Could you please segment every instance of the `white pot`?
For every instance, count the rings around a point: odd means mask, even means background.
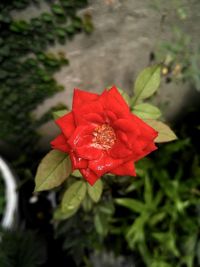
[[[0,222],[3,228],[9,229],[13,227],[16,223],[18,204],[18,197],[16,179],[13,172],[9,166],[4,159],[0,156],[0,171],[2,175],[1,175],[4,181],[5,187],[5,191],[6,205],[4,211],[3,217],[1,222]]]

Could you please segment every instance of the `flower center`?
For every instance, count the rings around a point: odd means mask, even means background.
[[[92,146],[99,149],[107,150],[111,148],[114,144],[116,140],[116,136],[114,131],[112,127],[107,124],[103,124],[96,127],[93,133]]]

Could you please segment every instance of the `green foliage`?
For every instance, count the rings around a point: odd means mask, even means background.
[[[62,202],[61,205],[62,212],[65,213],[73,211],[78,209],[85,197],[86,196],[87,188],[86,182],[83,180],[73,183],[68,189],[67,189],[63,196]]]
[[[41,163],[38,168],[36,175],[35,182],[36,183],[35,190],[36,191],[48,190],[58,186],[66,180],[70,174],[72,170],[71,166],[71,162],[68,155],[67,154],[57,150],[51,150],[43,159]]]
[[[125,233],[125,237],[130,248],[140,252],[147,267],[148,266],[168,266],[172,267],[179,266],[197,266],[195,263],[197,259],[198,251],[197,252],[198,238],[199,220],[198,207],[200,202],[198,193],[199,179],[199,166],[192,145],[188,143],[188,139],[167,145],[159,150],[157,155],[154,161],[142,160],[138,163],[138,168],[142,170],[140,179],[142,179],[142,186],[139,188],[133,188],[131,196],[131,198],[117,198],[116,203],[121,206],[128,208],[130,211],[126,217],[134,218],[132,225],[127,225]],[[188,158],[190,158],[191,163],[188,166]],[[183,152],[187,150],[187,158]],[[195,163],[195,172],[193,167]]]
[[[87,185],[88,190],[88,194],[92,200],[96,203],[99,202],[100,198],[102,194],[103,188],[103,184],[101,180],[100,179],[92,186],[88,184]]]
[[[153,158],[140,160],[136,165],[138,177],[134,179],[128,176],[115,177],[117,176],[106,175],[103,180],[104,186],[104,190],[98,203],[92,202],[87,203],[87,209],[85,202],[88,196],[86,196],[81,209],[72,217],[58,224],[57,232],[60,238],[62,236],[64,240],[63,247],[75,258],[78,250],[81,262],[88,253],[88,248],[93,248],[93,250],[111,250],[118,254],[131,255],[133,254],[142,259],[143,263],[134,262],[135,266],[160,267],[195,267],[200,265],[199,256],[199,207],[200,161],[199,154],[191,140],[188,138],[164,145],[158,149]],[[80,262],[76,266],[82,266]]]
[[[35,232],[28,231],[24,232],[19,231],[15,232],[10,232],[1,232],[0,253],[0,266],[5,267],[38,267],[43,265],[46,260],[46,252],[44,242],[39,238]]]
[[[169,128],[169,126],[160,121],[152,120],[145,120],[147,123],[149,125],[157,131],[158,131],[158,136],[155,140],[155,142],[159,143],[172,141],[177,139],[177,137],[173,131]]]
[[[69,63],[62,53],[56,55],[45,52],[47,48],[53,45],[57,42],[63,43],[81,31],[85,31],[85,19],[76,15],[79,8],[84,8],[87,4],[87,0],[76,1],[68,0],[61,0],[56,3],[48,2],[51,10],[28,20],[15,20],[12,15],[13,10],[23,9],[27,8],[30,4],[40,5],[40,1],[13,0],[11,1],[1,1],[0,6],[0,27],[1,31],[0,44],[0,62],[1,66],[0,75],[0,100],[1,104],[0,111],[0,139],[12,145],[17,145],[17,148],[30,154],[35,148],[39,137],[37,133],[38,127],[51,118],[48,113],[38,119],[33,117],[32,111],[47,98],[62,90],[62,86],[58,85],[53,76],[62,66]]]
[[[159,65],[154,65],[156,66],[151,66],[147,68],[144,69],[138,76],[135,82],[134,89],[134,94],[133,103],[135,104],[140,101],[144,99],[148,98],[154,94],[157,90],[160,84],[160,78],[161,66]]]
[[[133,107],[133,113],[139,117],[144,120],[147,119],[157,119],[161,116],[161,112],[157,107],[147,103],[144,103],[136,105]]]
[[[67,114],[68,113],[67,109],[62,109],[64,110],[60,110],[53,112],[53,116],[54,120],[55,120]]]
[[[138,76],[136,79],[134,87],[134,95],[130,101],[131,105],[131,109],[133,113],[142,119],[146,121],[146,123],[156,130],[158,133],[158,137],[154,141],[159,143],[164,142],[168,142],[177,139],[175,133],[171,130],[169,126],[160,121],[155,120],[161,116],[161,111],[156,107],[148,103],[144,103],[143,104],[144,99],[151,97],[158,89],[160,84],[161,78],[161,65],[154,65],[144,69]],[[141,101],[142,103],[136,104]]]

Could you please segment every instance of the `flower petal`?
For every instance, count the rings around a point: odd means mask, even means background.
[[[83,116],[86,122],[88,122],[96,124],[103,124],[105,121],[102,116],[96,113],[89,113],[84,115],[83,113]]]
[[[71,148],[75,149],[77,146],[86,145],[87,145],[90,139],[91,142],[92,138],[92,134],[95,127],[96,126],[90,125],[81,125],[83,126],[78,126],[75,130],[71,136],[68,140],[68,144],[72,147]]]
[[[124,143],[119,140],[113,145],[113,146],[109,152],[108,150],[109,155],[114,158],[123,158],[130,157],[133,153],[133,151],[128,148]]]
[[[136,176],[135,168],[134,165],[133,161],[129,161],[129,162],[124,163],[114,169],[111,170],[111,174],[112,173],[116,175],[125,175]]]
[[[94,185],[94,184],[100,177],[96,175],[93,171],[88,168],[86,169],[80,169],[80,171],[83,176],[90,184],[90,185]]]
[[[132,134],[130,135],[134,138],[136,138],[136,137],[139,133],[137,126],[137,124],[135,124],[130,120],[129,119],[130,117],[126,119],[119,119],[113,124],[113,128],[117,130],[121,130],[123,132],[127,134]]]
[[[83,125],[86,123],[88,123],[88,119],[87,116],[92,116],[90,115],[86,115],[89,114],[94,113],[98,114],[95,119],[96,121],[98,116],[98,120],[100,120],[102,121],[101,117],[103,117],[104,113],[103,107],[99,101],[91,101],[93,102],[88,102],[87,105],[83,104],[81,105],[83,106],[79,106],[79,108],[73,110],[74,119],[77,126],[82,125]],[[94,119],[94,115],[93,118],[91,119]]]
[[[70,154],[70,158],[72,163],[73,171],[74,169],[78,169],[87,168],[88,166],[88,161],[82,158],[78,157],[73,153],[75,152],[71,152]]]
[[[68,146],[67,141],[63,134],[58,135],[52,142],[51,140],[51,145],[53,149],[57,149],[63,152],[68,153],[70,149],[69,144]]]
[[[135,155],[134,161],[137,161],[142,158],[146,156],[150,153],[157,149],[156,145],[152,142],[150,143],[144,148],[143,147],[143,151],[139,154],[138,155],[138,156]]]
[[[147,140],[151,140],[152,141],[158,136],[158,132],[156,131],[150,126],[145,122],[143,121],[135,115],[133,114],[131,114],[131,119],[135,126],[135,128],[138,128],[140,133],[140,135],[143,139],[147,141]]]
[[[130,112],[130,110],[128,106],[119,92],[115,86],[114,86],[109,90],[105,90],[100,97],[100,100],[105,110],[110,110],[112,107],[112,112],[119,118],[121,118],[129,116]]]
[[[79,109],[82,105],[87,103],[93,101],[97,100],[99,97],[99,95],[94,93],[83,91],[77,88],[75,88],[74,91],[73,97],[73,101],[72,110],[77,109]]]
[[[92,147],[89,143],[88,145],[80,146],[82,147],[77,147],[75,148],[76,154],[77,154],[79,158],[80,157],[84,159],[91,160],[95,160],[101,157],[103,152],[101,151],[103,150]]]
[[[74,131],[76,126],[75,125],[74,121],[73,114],[72,112],[69,113],[61,117],[55,121],[56,123],[60,128],[63,133],[67,139],[71,136]]]
[[[111,157],[108,156],[106,152],[104,152],[100,158],[96,160],[89,161],[89,167],[93,172],[97,174],[97,176],[101,176],[106,173],[115,168],[123,162],[122,159],[115,159]]]

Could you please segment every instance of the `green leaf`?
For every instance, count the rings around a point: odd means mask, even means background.
[[[57,150],[51,150],[43,159],[38,167],[35,180],[36,185],[35,187],[35,191],[37,191],[48,190],[58,186],[69,176],[72,170],[71,167],[71,162],[67,154],[59,151]]]
[[[52,11],[57,15],[65,15],[65,13],[61,5],[57,4],[53,4],[52,7]]]
[[[145,180],[145,184],[144,197],[145,203],[150,205],[151,204],[153,195],[151,183],[149,178],[146,174]]]
[[[82,203],[82,205],[84,212],[87,212],[91,211],[91,210],[93,206],[92,200],[90,199],[88,195],[87,194]]]
[[[53,215],[54,220],[63,220],[67,219],[71,217],[77,212],[78,208],[73,210],[70,210],[63,212],[61,208],[59,207],[60,208],[56,209]]]
[[[128,198],[118,198],[114,200],[116,201],[115,202],[120,205],[130,209],[135,212],[140,213],[144,211],[145,209],[145,205],[141,202],[137,200]]]
[[[130,247],[131,248],[133,249],[136,243],[139,243],[144,242],[145,236],[145,234],[144,227],[149,218],[149,215],[145,213],[142,214],[134,220],[134,222],[129,228],[126,235],[126,238]]]
[[[72,172],[72,176],[78,177],[82,177],[82,175],[79,170],[75,170]]]
[[[172,267],[172,265],[166,262],[158,260],[155,260],[151,263],[150,267]]]
[[[108,231],[108,224],[107,220],[105,216],[102,215],[104,214],[98,213],[96,215],[95,213],[94,220],[94,225],[97,232],[100,236],[105,236]]]
[[[158,136],[155,140],[155,142],[159,143],[172,141],[177,139],[177,137],[173,131],[171,130],[169,126],[160,121],[150,120],[145,120],[147,124],[151,126],[153,128],[158,132]]]
[[[176,236],[174,232],[155,232],[153,233],[152,234],[152,235],[156,240],[160,242],[163,247],[164,248],[169,251],[173,253],[173,255],[177,257],[178,255],[179,257],[179,252],[176,246],[176,239],[175,241]]]
[[[115,211],[113,203],[108,201],[97,208],[95,213],[94,220],[94,225],[96,230],[99,235],[104,236],[108,233],[111,219],[113,218],[114,211]]]
[[[61,110],[53,112],[53,116],[54,120],[55,120],[65,115],[69,112],[67,109],[62,109],[64,110]]]
[[[92,200],[96,203],[99,201],[102,194],[103,188],[103,184],[101,180],[100,179],[92,186],[89,184],[87,184],[88,192],[89,195]]]
[[[71,211],[76,210],[78,209],[81,203],[85,197],[87,188],[86,183],[85,181],[78,181],[74,183],[66,190],[66,191],[63,196],[62,202],[61,205],[62,213],[67,213]]]
[[[153,226],[165,219],[165,218],[167,215],[167,213],[165,212],[159,212],[155,214],[151,217],[150,217],[149,221],[149,225],[152,226]]]
[[[112,201],[109,201],[100,206],[99,207],[100,212],[104,214],[106,216],[113,215],[115,211],[115,209],[114,205]]]
[[[133,113],[142,119],[158,119],[161,115],[161,111],[156,107],[150,104],[146,103],[141,103],[143,104],[139,104],[133,107]]]
[[[134,103],[138,102],[138,100],[142,100],[147,98],[153,95],[157,90],[160,84],[161,68],[161,66],[159,65],[155,65],[147,68],[142,71],[137,78],[135,83],[134,90],[135,95],[134,98]]]

